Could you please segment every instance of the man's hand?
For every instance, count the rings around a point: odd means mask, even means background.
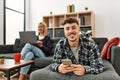
[[[73,64],[70,66],[74,68],[72,70],[74,74],[79,75],[84,75],[85,74],[85,70],[84,66],[80,65],[76,64],[78,65],[75,64]]]
[[[73,67],[72,67],[68,65],[60,64],[60,66],[58,66],[58,72],[65,74],[65,73],[72,72]]]
[[[43,42],[41,41],[37,41],[38,46],[43,47]]]

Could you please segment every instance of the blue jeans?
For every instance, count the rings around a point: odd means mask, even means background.
[[[22,60],[31,60],[35,58],[36,57],[45,57],[45,55],[43,51],[37,47],[32,45],[28,43],[26,43],[21,52],[22,58]],[[30,65],[27,66],[23,67],[22,67],[20,71],[21,74],[27,74],[30,68]]]

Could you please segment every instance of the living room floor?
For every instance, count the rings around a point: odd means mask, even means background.
[[[11,78],[10,80],[18,80],[18,77],[13,77],[15,78]],[[6,78],[4,78],[0,77],[0,80],[6,80]],[[27,78],[26,78],[23,80],[31,80]]]
[[[9,80],[18,80],[18,75],[13,75],[15,76],[11,76],[13,77]],[[0,80],[6,80],[6,77],[3,76],[3,74],[0,74]],[[30,80],[29,77],[29,75],[27,75],[24,80]]]

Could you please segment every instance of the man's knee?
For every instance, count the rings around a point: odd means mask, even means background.
[[[30,43],[26,43],[25,46],[26,47],[30,47],[32,45]]]

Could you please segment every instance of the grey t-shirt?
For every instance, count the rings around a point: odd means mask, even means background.
[[[70,47],[73,53],[73,54],[75,57],[78,63],[78,52],[79,46],[77,47]]]

